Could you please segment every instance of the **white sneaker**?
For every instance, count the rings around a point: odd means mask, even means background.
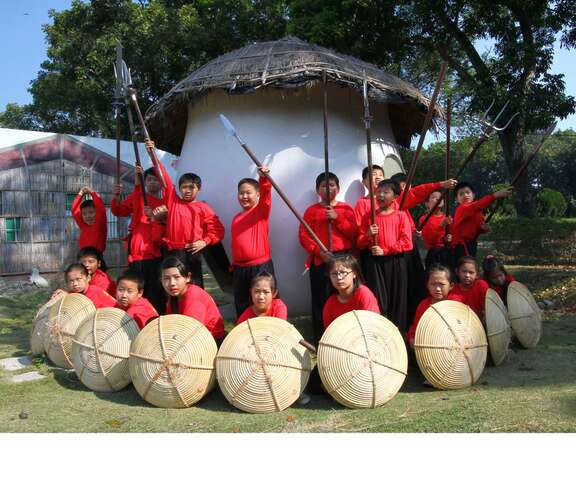
[[[296,403],[300,406],[304,406],[308,404],[311,400],[311,398],[309,394],[303,392],[297,400]]]

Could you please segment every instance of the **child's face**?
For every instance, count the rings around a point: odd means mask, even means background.
[[[406,186],[406,182],[405,181],[401,181],[399,182],[398,182],[400,186],[401,191],[405,191],[404,190]]]
[[[90,205],[86,205],[88,206],[81,207],[81,214],[83,222],[88,225],[93,225],[95,221],[95,218],[96,214],[94,206]]]
[[[435,301],[440,301],[446,299],[452,287],[446,272],[436,271],[431,273],[428,279],[427,285],[427,289],[430,296]]]
[[[166,292],[171,296],[179,296],[183,294],[186,290],[187,286],[191,279],[190,273],[188,276],[183,276],[180,272],[177,267],[172,267],[163,270],[161,280],[163,286]]]
[[[377,189],[376,196],[377,201],[380,208],[387,208],[393,203],[397,196],[393,190],[390,186],[386,186]]]
[[[329,201],[332,202],[336,197],[339,192],[339,187],[334,180],[329,180],[329,191],[330,197]],[[319,196],[323,202],[327,203],[326,194],[326,184],[323,180],[319,185],[318,189],[316,191]]]
[[[428,198],[426,205],[427,209],[430,210],[432,209],[438,200],[441,196],[441,192],[433,192]],[[444,200],[441,200],[438,206],[438,210],[442,208],[444,204]]]
[[[464,187],[464,188],[459,189],[456,195],[456,199],[459,205],[460,204],[465,204],[470,203],[474,201],[475,195],[472,190],[468,187]]]
[[[271,287],[270,280],[266,279],[258,280],[250,290],[252,302],[254,306],[254,310],[260,314],[266,313],[269,309],[272,303],[273,298],[275,297],[276,291],[273,291]]]
[[[384,180],[384,174],[382,170],[378,169],[373,169],[372,172],[372,178],[373,190],[377,189],[377,187],[380,181]],[[369,178],[365,178],[362,182],[367,189],[369,188],[368,179]]]
[[[460,283],[464,286],[469,287],[473,284],[477,277],[477,270],[476,266],[472,263],[464,263],[458,268],[457,273]]]
[[[93,275],[98,269],[101,265],[101,263],[96,257],[92,256],[84,256],[80,258],[80,262],[88,271],[90,275]]]
[[[335,263],[333,268],[330,270],[329,274],[330,280],[333,286],[339,293],[350,292],[353,288],[354,282],[357,277],[353,270],[347,267],[340,263]]]
[[[116,293],[116,300],[123,308],[127,308],[134,304],[138,299],[142,297],[143,291],[138,289],[138,283],[127,279],[123,279],[117,284]]]
[[[73,270],[66,275],[67,292],[71,293],[82,293],[86,291],[89,285],[89,278],[82,271],[78,270]]]
[[[200,190],[195,183],[189,181],[185,181],[179,185],[179,189],[181,194],[182,199],[187,202],[191,202],[195,200]]]
[[[244,183],[239,186],[238,192],[238,200],[240,205],[244,210],[248,210],[256,206],[259,200],[260,196],[259,191],[252,185],[248,183]]]
[[[506,282],[506,277],[505,273],[501,270],[500,269],[496,269],[490,272],[489,271],[488,277],[489,281],[492,285],[499,286],[504,286]]]
[[[148,174],[145,179],[145,184],[146,192],[155,195],[159,193],[161,189],[161,185],[158,179],[155,175],[151,174]]]

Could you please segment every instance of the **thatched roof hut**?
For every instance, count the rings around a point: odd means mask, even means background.
[[[361,92],[365,75],[370,86],[369,95],[372,100],[386,104],[396,143],[408,148],[412,136],[420,131],[430,101],[414,86],[408,82],[385,72],[373,64],[301,40],[295,37],[287,37],[275,41],[253,43],[225,54],[205,64],[175,86],[148,110],[146,115],[151,134],[160,148],[176,154],[180,154],[185,136],[189,105],[213,90],[222,90],[230,94],[242,94],[251,93],[263,87],[290,89],[313,85],[321,80],[323,71],[327,72],[328,81],[337,85],[355,89]],[[443,111],[437,106],[435,116],[441,116]]]

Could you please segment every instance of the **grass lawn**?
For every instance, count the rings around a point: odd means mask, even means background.
[[[327,396],[312,396],[312,400],[306,407],[293,407],[279,413],[258,415],[243,413],[230,406],[217,389],[192,408],[179,410],[161,409],[145,403],[131,386],[120,392],[109,394],[94,393],[83,386],[73,372],[52,367],[39,358],[32,367],[15,373],[36,370],[46,375],[45,379],[17,385],[8,381],[13,372],[0,371],[0,431],[7,432],[575,432],[576,427],[576,312],[573,307],[576,299],[576,269],[567,267],[510,267],[511,272],[534,291],[537,297],[554,300],[556,308],[545,313],[543,337],[539,345],[533,350],[515,349],[508,360],[500,367],[487,367],[477,385],[460,391],[438,391],[422,386],[423,379],[413,358],[405,384],[397,396],[385,406],[372,410],[351,410],[341,406]],[[0,358],[27,354],[31,319],[48,294],[39,292],[24,292],[8,298],[0,297]],[[295,325],[304,332],[306,318],[294,319]],[[226,296],[220,295],[219,302],[226,301]]]

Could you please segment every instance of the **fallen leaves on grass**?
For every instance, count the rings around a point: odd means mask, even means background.
[[[291,415],[290,414],[287,418],[287,422],[294,422],[294,417]]]
[[[118,428],[124,424],[128,419],[128,417],[120,417],[118,418],[112,419],[105,422],[107,425],[113,428]]]

